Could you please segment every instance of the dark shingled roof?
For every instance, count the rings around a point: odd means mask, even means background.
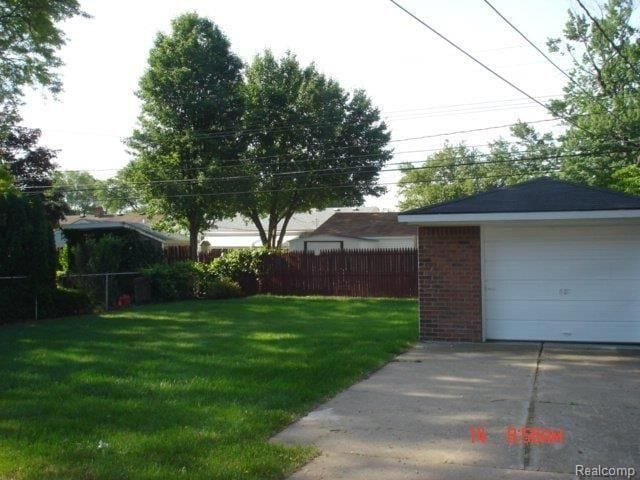
[[[329,235],[347,237],[376,237],[409,236],[416,235],[416,227],[403,223],[397,222],[398,212],[377,212],[373,213],[357,212],[336,212],[327,220],[311,233],[310,236],[321,235]]]
[[[608,190],[547,178],[541,178],[510,186],[492,190],[466,197],[406,211],[402,215],[440,214],[534,212],[587,211],[633,209],[640,209],[640,196],[633,196]]]

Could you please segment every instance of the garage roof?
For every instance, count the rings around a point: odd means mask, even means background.
[[[450,201],[439,203],[403,212],[401,216],[422,215],[461,214],[516,213],[535,212],[565,212],[572,211],[577,212],[623,210],[640,210],[640,196],[633,196],[608,190],[547,178],[541,178],[510,186],[492,190]]]
[[[327,235],[345,237],[363,238],[370,237],[391,237],[416,236],[416,231],[415,227],[409,225],[398,223],[398,213],[394,212],[337,212],[316,229],[308,236]]]

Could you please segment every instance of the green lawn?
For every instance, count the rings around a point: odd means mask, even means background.
[[[281,478],[316,454],[312,448],[290,448],[268,443],[269,437],[322,400],[355,382],[368,372],[380,366],[417,339],[415,300],[276,297],[258,297],[221,301],[194,301],[148,306],[110,314],[79,317],[29,324],[0,326],[0,479],[258,479]]]

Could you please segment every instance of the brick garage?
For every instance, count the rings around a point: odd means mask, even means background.
[[[481,257],[480,226],[464,226],[462,227],[419,227],[418,234],[419,276],[418,280],[419,296],[419,324],[420,338],[429,340],[466,341],[482,341]]]
[[[478,342],[485,340],[640,343],[640,302],[637,294],[640,283],[640,197],[546,178],[542,178],[404,212],[397,217],[400,222],[418,226],[418,261],[419,328],[421,340],[463,341]]]

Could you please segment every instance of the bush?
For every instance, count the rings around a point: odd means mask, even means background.
[[[242,296],[242,290],[239,284],[231,279],[220,276],[212,270],[210,265],[190,262],[179,262],[171,264],[159,264],[143,270],[143,278],[149,283],[151,301],[168,301],[195,298],[219,299],[226,298],[233,298]]]
[[[40,305],[40,310],[39,315],[43,318],[52,318],[90,313],[93,309],[93,304],[88,294],[81,290],[66,288],[58,288],[51,293]]]
[[[199,281],[198,298],[214,299],[237,298],[243,296],[243,291],[238,283],[226,278],[217,278],[209,276],[209,277]]]
[[[169,301],[173,300],[194,298],[196,294],[196,287],[201,274],[196,266],[193,262],[178,262],[171,264],[159,264],[143,269],[142,274],[149,282],[151,290],[151,299],[154,301]]]
[[[258,292],[258,280],[261,274],[262,260],[265,256],[269,254],[268,250],[261,248],[259,249],[240,249],[232,250],[213,260],[209,265],[209,269],[214,276],[220,279],[229,279],[239,284],[245,294],[253,294]]]
[[[58,288],[38,295],[38,318],[43,319],[90,313],[93,309],[93,305],[88,295],[80,290]],[[0,307],[0,324],[20,321],[35,320],[35,296],[25,288],[15,285],[11,291],[12,297],[11,301],[3,301]]]

